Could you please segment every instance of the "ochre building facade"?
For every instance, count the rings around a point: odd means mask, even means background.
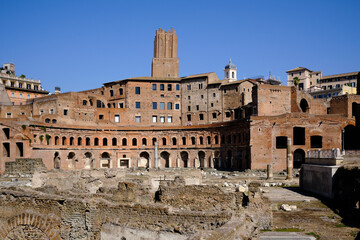
[[[294,139],[291,149],[294,156],[294,166],[303,163],[307,150],[343,148],[343,128],[355,125],[355,118],[353,112],[360,100],[357,95],[334,97],[330,103],[320,99],[314,99],[307,93],[298,90],[294,87],[271,85],[260,79],[236,80],[236,67],[230,62],[225,68],[225,80],[220,80],[215,73],[198,74],[179,78],[176,31],[159,29],[156,33],[154,54],[151,77],[138,77],[105,83],[100,88],[78,92],[71,92],[39,97],[19,106],[0,106],[1,140],[0,154],[1,158],[0,173],[5,171],[5,162],[11,162],[18,158],[41,158],[48,169],[58,168],[67,170],[101,168],[215,168],[235,170],[248,169],[264,169],[269,164],[273,164],[274,169],[279,171],[286,168],[286,138]]]

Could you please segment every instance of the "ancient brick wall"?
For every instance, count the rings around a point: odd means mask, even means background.
[[[46,170],[46,168],[41,159],[26,158],[22,158],[20,159],[16,159],[15,162],[5,162],[5,175],[32,175],[37,170]]]

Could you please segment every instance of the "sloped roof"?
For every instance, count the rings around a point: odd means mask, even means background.
[[[298,71],[303,70],[307,70],[311,72],[313,71],[303,67],[298,67],[287,71],[286,70],[287,73],[290,72]]]
[[[336,78],[340,77],[353,76],[358,74],[360,72],[349,72],[351,73],[346,73],[332,75],[324,76],[320,79],[325,79]]]

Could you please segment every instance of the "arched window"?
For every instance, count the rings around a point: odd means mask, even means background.
[[[70,137],[70,145],[74,145],[74,138],[72,137]]]
[[[166,138],[162,138],[162,145],[165,145],[163,146],[167,145]]]
[[[215,144],[219,144],[219,141],[218,136],[216,136],[214,137],[215,143]]]
[[[142,145],[145,146],[147,145],[147,140],[148,139],[144,138],[142,140]]]
[[[66,136],[62,137],[62,145],[65,145],[66,143],[66,137],[64,137]]]
[[[158,141],[157,140],[156,138],[152,138],[152,145],[156,145],[154,144]]]
[[[45,121],[45,123],[50,123],[50,119],[48,118],[46,118]]]
[[[172,139],[172,144],[175,145],[177,144],[177,140],[174,136]]]
[[[203,137],[201,136],[200,135],[199,140],[200,145],[203,145]]]
[[[107,146],[108,145],[108,141],[107,138],[103,138],[103,146]]]
[[[191,137],[191,141],[192,145],[195,145],[196,141],[195,142],[195,137]]]
[[[52,123],[54,124],[58,122],[57,121],[56,119],[52,119]]]
[[[55,136],[55,143],[53,144],[58,145],[59,143],[59,137],[57,136]]]
[[[236,73],[232,72],[232,78],[235,78],[234,74]]]
[[[86,146],[90,146],[90,138],[88,136],[86,139]]]
[[[207,136],[207,144],[211,144],[211,137],[209,136]]]
[[[137,146],[137,139],[135,138],[132,139],[132,144],[133,146]]]
[[[77,141],[77,145],[80,145],[78,146],[82,145],[82,138],[80,137],[78,137]]]
[[[94,145],[97,146],[99,145],[99,140],[100,139],[96,138],[94,140]]]
[[[117,138],[112,138],[112,146],[117,146]]]
[[[127,146],[127,139],[125,138],[122,139],[122,144],[123,146]]]
[[[186,137],[182,137],[182,145],[186,145]]]
[[[110,96],[113,97],[114,95],[114,94],[113,90],[110,90]]]

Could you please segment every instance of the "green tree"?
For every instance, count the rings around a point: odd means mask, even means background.
[[[297,87],[299,85],[300,79],[298,77],[294,77],[293,80],[295,86]]]
[[[20,78],[26,78],[26,77],[23,73],[22,75],[21,73]]]

